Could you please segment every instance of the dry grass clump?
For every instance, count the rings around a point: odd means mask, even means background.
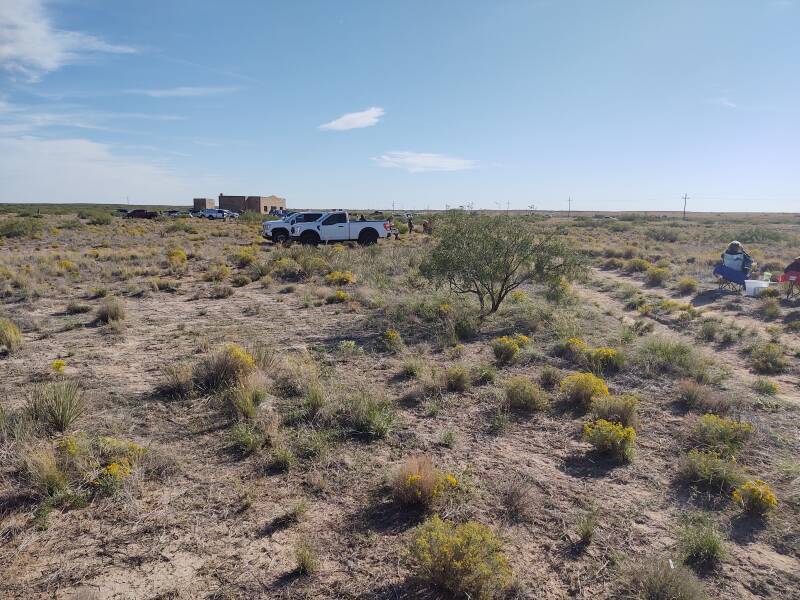
[[[541,369],[539,377],[539,383],[544,389],[551,390],[558,386],[562,379],[562,372],[556,368],[549,365],[547,365]]]
[[[55,453],[51,446],[35,449],[23,454],[23,461],[32,485],[42,496],[52,496],[64,491],[68,487],[69,483],[59,464]]]
[[[454,525],[435,516],[419,526],[409,548],[413,571],[417,577],[431,586],[453,596],[487,600],[502,597],[511,584],[512,573],[502,547],[502,542],[486,525],[473,521]]]
[[[758,394],[768,396],[774,396],[778,394],[779,388],[777,384],[767,379],[763,378],[757,378],[753,383],[753,388]]]
[[[771,487],[765,482],[761,480],[750,480],[745,482],[735,490],[732,495],[733,501],[741,505],[745,512],[755,515],[763,516],[777,507],[778,501]]]
[[[773,297],[769,297],[763,301],[759,310],[763,318],[770,320],[777,319],[780,315],[780,305],[778,299]]]
[[[638,273],[647,271],[652,265],[646,260],[641,258],[632,258],[625,263],[624,270],[629,273]]]
[[[777,374],[781,373],[787,368],[788,364],[783,352],[782,347],[778,344],[770,342],[755,344],[750,350],[750,358],[752,367],[754,371],[760,374]]]
[[[650,558],[630,566],[625,572],[625,580],[622,585],[626,597],[638,600],[706,600],[707,596],[702,581],[689,569],[681,565],[671,566],[667,560]]]
[[[679,400],[687,407],[691,409],[700,411],[704,413],[722,414],[726,414],[733,408],[734,402],[728,397],[721,394],[707,385],[695,381],[691,379],[684,379],[678,382],[677,390]]]
[[[231,269],[226,265],[217,263],[209,266],[206,271],[203,278],[205,281],[212,282],[220,282],[231,276]]]
[[[684,277],[679,280],[677,284],[677,288],[680,294],[685,295],[691,294],[696,292],[700,283],[695,278],[689,277]]]
[[[211,393],[225,389],[237,384],[255,370],[256,364],[254,356],[249,352],[237,344],[228,344],[221,350],[201,360],[192,370],[194,385],[201,393]]]
[[[462,392],[468,389],[471,383],[471,378],[469,370],[464,365],[454,365],[447,368],[444,373],[446,389],[453,392]]]
[[[6,352],[11,353],[19,349],[22,344],[23,340],[20,330],[12,321],[6,318],[0,317],[0,349],[5,349]]]
[[[683,458],[679,469],[679,477],[690,484],[712,491],[720,493],[734,489],[744,481],[745,477],[741,468],[735,460],[721,456],[714,452],[710,452],[693,449]]]
[[[293,259],[287,257],[283,257],[273,261],[272,266],[271,275],[276,278],[283,281],[299,281],[303,275],[303,270],[299,263]]]
[[[294,545],[295,571],[300,575],[310,575],[316,572],[319,567],[319,558],[318,553],[314,545],[307,539],[303,538]]]
[[[692,441],[699,447],[722,455],[733,456],[754,433],[754,428],[751,424],[711,414],[705,414],[697,419],[690,435]]]
[[[96,316],[99,322],[109,324],[115,322],[119,322],[125,319],[126,315],[125,307],[123,301],[119,298],[114,296],[105,298],[97,309]]]
[[[356,391],[345,398],[342,402],[339,417],[340,425],[346,429],[353,435],[371,438],[385,438],[391,430],[396,416],[396,410],[392,401],[384,397],[376,397],[365,391]]]
[[[621,461],[632,461],[636,434],[632,427],[628,427],[602,419],[598,420],[586,423],[583,429],[583,439],[592,444],[598,453],[612,456]]]
[[[601,419],[623,425],[623,426],[636,428],[638,423],[638,413],[639,399],[634,395],[628,394],[617,396],[602,396],[594,398],[590,404],[590,411],[594,419]]]
[[[423,360],[415,356],[411,356],[403,359],[400,370],[400,375],[408,379],[416,379],[423,373],[425,365]]]
[[[258,425],[250,421],[238,421],[231,429],[229,433],[229,439],[231,447],[240,454],[244,456],[248,455],[263,447],[266,441],[264,433]]]
[[[453,474],[442,472],[434,466],[430,457],[422,455],[415,455],[408,458],[395,473],[391,482],[391,490],[393,499],[402,506],[407,508],[428,509],[436,502],[458,487],[458,480]]]
[[[58,381],[35,388],[30,401],[29,408],[31,414],[36,421],[42,423],[50,431],[64,432],[82,415],[85,409],[85,404],[82,391],[78,383],[73,381]]]
[[[311,385],[319,381],[319,370],[312,357],[304,352],[296,352],[284,357],[268,371],[272,374],[274,394],[284,397],[292,397],[303,396]]]
[[[162,380],[156,389],[156,393],[161,396],[171,399],[177,399],[188,398],[194,393],[195,385],[193,371],[192,367],[188,365],[168,365],[162,369]]]
[[[73,315],[78,314],[82,314],[87,313],[91,311],[91,307],[87,304],[72,300],[68,304],[65,310],[66,314]]]
[[[708,361],[696,353],[690,344],[683,341],[656,337],[651,337],[646,339],[635,348],[632,364],[639,372],[648,377],[653,377],[665,374],[690,375],[697,380],[708,379]]]
[[[560,384],[560,389],[565,398],[572,403],[587,407],[594,398],[608,395],[609,391],[603,379],[591,373],[575,373],[564,378]]]
[[[698,522],[685,525],[681,531],[679,543],[679,551],[683,562],[699,569],[710,569],[720,562],[725,555],[725,551],[723,539],[718,529],[713,523],[706,519]]]
[[[548,394],[533,381],[527,377],[521,376],[515,376],[509,380],[506,386],[505,393],[506,402],[510,408],[518,410],[531,411],[538,411],[545,410],[549,407],[550,401]]]

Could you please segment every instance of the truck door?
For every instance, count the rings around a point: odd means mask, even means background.
[[[336,241],[347,240],[349,237],[349,229],[347,219],[347,214],[343,212],[338,212],[330,215],[322,221],[320,229],[320,236],[323,241]]]

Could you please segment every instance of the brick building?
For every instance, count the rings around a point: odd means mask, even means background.
[[[219,208],[238,212],[250,211],[264,214],[274,210],[286,208],[286,199],[272,195],[268,196],[232,196],[220,194],[218,200],[218,204]]]

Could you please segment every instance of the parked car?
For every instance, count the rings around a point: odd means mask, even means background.
[[[238,218],[239,214],[235,212],[229,210],[223,209],[205,209],[200,211],[199,218],[216,219],[221,219],[223,220],[231,218]]]
[[[124,218],[130,218],[153,219],[159,217],[159,213],[155,211],[149,211],[145,209],[135,209],[127,212],[124,216]]]
[[[297,212],[288,214],[281,220],[264,221],[262,225],[262,237],[270,240],[276,243],[282,243],[290,240],[290,227],[296,223],[317,221],[322,216],[323,212],[319,211],[316,212],[309,211],[305,212]]]
[[[379,238],[388,238],[391,227],[387,221],[350,220],[348,213],[344,211],[325,212],[315,222],[298,222],[290,227],[290,238],[304,244],[316,245],[321,242],[356,241],[362,245],[368,245],[375,244]]]

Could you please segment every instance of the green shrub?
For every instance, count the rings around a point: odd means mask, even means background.
[[[385,438],[391,430],[396,416],[394,404],[388,398],[376,398],[363,390],[349,395],[343,403],[340,418],[341,424],[350,430],[354,435],[376,438]]]
[[[639,401],[637,397],[631,394],[616,396],[603,396],[597,397],[591,400],[590,407],[591,413],[594,419],[601,419],[619,424],[636,428],[638,421],[638,409]]]
[[[249,421],[240,421],[231,428],[230,435],[230,444],[235,450],[243,455],[248,455],[262,447],[265,440],[263,433],[256,425]]]
[[[0,349],[5,348],[6,351],[10,353],[16,351],[22,345],[23,339],[19,328],[10,320],[6,318],[0,317]]]
[[[639,258],[635,258],[628,260],[625,264],[624,270],[629,273],[634,273],[645,272],[651,267],[650,263],[646,260]]]
[[[434,516],[419,527],[410,546],[410,554],[415,575],[433,587],[453,596],[480,599],[500,598],[511,584],[512,573],[502,549],[502,543],[487,526],[473,521],[455,525]]]
[[[541,369],[539,377],[539,382],[542,387],[549,390],[555,388],[560,384],[562,377],[561,373],[557,368],[547,365]]]
[[[83,414],[85,407],[82,390],[76,381],[58,381],[35,388],[31,399],[30,410],[36,420],[43,423],[51,431],[64,432]]]
[[[757,373],[764,374],[775,374],[782,373],[787,367],[787,361],[784,355],[782,347],[778,344],[774,343],[760,343],[753,346],[750,351],[750,356],[752,367]]]
[[[271,470],[282,472],[286,472],[293,468],[297,463],[297,458],[290,448],[282,445],[278,445],[272,449],[272,451],[267,462],[267,467]]]
[[[711,523],[707,521],[687,524],[681,531],[679,543],[679,549],[683,562],[698,568],[707,569],[714,567],[725,555],[724,544],[722,537],[717,528]]]
[[[734,491],[732,497],[735,502],[741,505],[745,512],[756,515],[763,516],[777,507],[778,501],[772,489],[766,482],[759,480],[751,480],[745,482]]]
[[[410,379],[418,378],[423,372],[425,364],[419,357],[407,357],[403,359],[401,366],[400,373],[403,377]]]
[[[547,393],[529,378],[522,376],[517,376],[510,379],[506,386],[505,395],[509,407],[519,410],[532,411],[546,410],[549,406],[550,401]]]
[[[752,435],[755,430],[751,424],[711,414],[705,414],[697,419],[693,428],[691,436],[694,443],[703,448],[727,456],[733,456]]]
[[[737,462],[731,459],[723,457],[714,452],[710,452],[693,449],[682,459],[679,469],[679,477],[689,483],[705,489],[719,493],[734,489],[744,481],[744,474]]]
[[[495,339],[492,343],[492,349],[496,359],[501,364],[510,364],[516,359],[521,349],[530,344],[530,337],[518,333],[513,336],[503,336]]]
[[[757,378],[753,383],[753,389],[759,394],[769,396],[774,396],[778,394],[779,390],[777,384],[767,379],[761,378]]]
[[[8,218],[0,221],[0,238],[36,237],[43,231],[44,225],[38,220],[34,218]]]
[[[651,558],[630,566],[626,571],[626,579],[623,583],[626,598],[641,600],[706,600],[707,598],[702,581],[689,569],[681,565],[672,566],[667,560]]]
[[[620,424],[600,419],[585,424],[583,430],[583,439],[592,444],[599,453],[610,455],[621,461],[632,461],[636,434],[632,427],[626,427]]]
[[[648,285],[655,286],[663,286],[670,277],[670,272],[668,269],[661,267],[649,267],[646,273],[646,281]]]
[[[561,391],[570,402],[587,407],[594,398],[608,395],[609,391],[603,379],[590,373],[576,373],[566,377],[561,381],[560,386]]]
[[[634,364],[642,374],[651,377],[666,373],[679,374],[694,374],[704,367],[704,361],[698,357],[689,344],[680,340],[674,340],[663,338],[654,337],[646,339],[636,348],[633,361]]]
[[[497,372],[494,366],[487,364],[480,364],[473,368],[472,373],[472,382],[476,385],[483,385],[492,383],[495,381]]]
[[[683,277],[678,281],[677,286],[679,293],[686,295],[694,293],[698,290],[699,282],[695,278],[689,277]]]
[[[445,381],[447,390],[454,392],[463,392],[468,388],[471,382],[469,370],[465,367],[461,365],[455,365],[446,369],[445,374]]]
[[[98,321],[103,323],[118,322],[124,320],[126,316],[126,312],[122,300],[116,297],[105,298],[98,308],[96,314]]]

